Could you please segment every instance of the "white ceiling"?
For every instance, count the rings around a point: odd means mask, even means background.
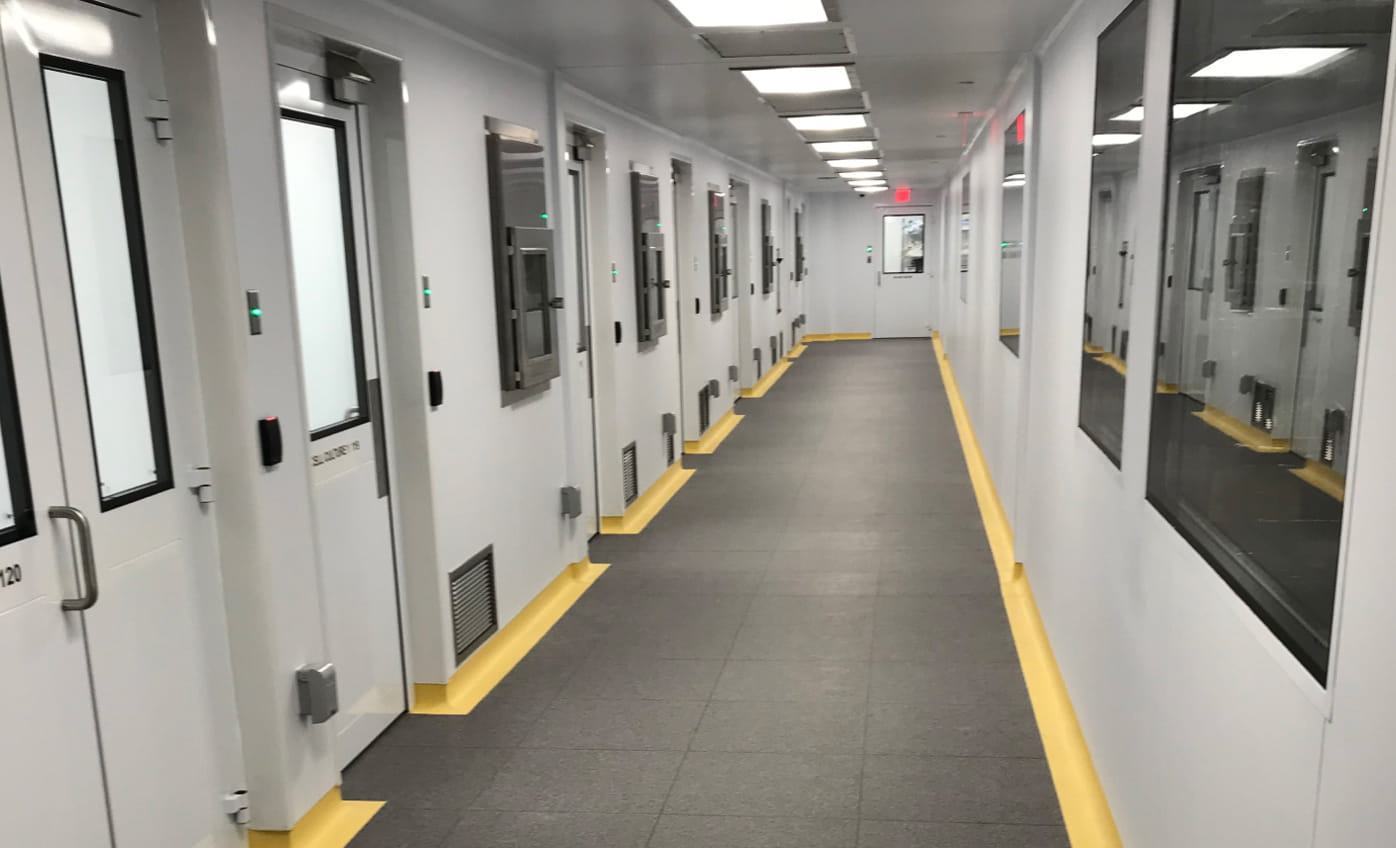
[[[470,36],[559,71],[579,88],[791,181],[804,190],[841,189],[841,180],[820,179],[834,173],[732,67],[784,63],[758,59],[722,59],[706,46],[678,15],[656,0],[395,0],[399,5]],[[888,176],[893,185],[939,186],[960,155],[965,113],[986,113],[1014,66],[1070,7],[1069,0],[826,0],[851,35],[854,54],[822,56],[823,61],[854,61],[856,78],[868,97]],[[799,62],[818,61],[821,57],[800,57]]]

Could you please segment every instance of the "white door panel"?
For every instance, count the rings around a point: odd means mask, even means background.
[[[406,707],[390,505],[378,417],[382,416],[376,320],[374,270],[370,261],[371,231],[367,221],[361,146],[368,117],[362,108],[334,101],[327,79],[304,70],[281,66],[275,68],[282,115],[280,122],[286,204],[291,243],[301,381],[307,420],[316,534],[330,654],[337,671],[339,713],[333,718],[339,767],[348,766]]]
[[[874,288],[874,322],[873,335],[878,338],[924,338],[929,335],[932,295],[938,264],[937,241],[933,236],[936,231],[937,223],[934,210],[927,208],[903,207],[879,207],[877,211],[879,240],[876,284]],[[909,272],[912,268],[906,264],[905,245],[899,240],[891,240],[886,229],[888,218],[922,215],[923,223],[920,248],[920,270]]]

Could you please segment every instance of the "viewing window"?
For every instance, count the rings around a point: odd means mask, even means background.
[[[924,214],[884,215],[883,222],[883,272],[895,274],[911,273],[918,274],[924,271],[925,220]]]
[[[83,364],[83,373],[103,511],[173,486],[140,203],[123,75],[119,71],[43,56],[43,82]]]
[[[1308,7],[1278,6],[1263,0],[1180,0],[1173,68],[1165,237],[1148,486],[1148,499],[1208,561],[1315,677],[1326,683],[1361,321],[1392,15],[1391,2],[1345,3]],[[1290,49],[1282,54],[1256,52],[1280,44]]]
[[[3,300],[0,298],[0,545],[33,535],[36,530],[22,434],[22,430]]]
[[[294,112],[284,112],[281,121],[288,215],[308,429],[312,439],[328,436],[368,420],[364,358],[361,341],[358,284],[349,183],[349,168],[344,123]]]
[[[1026,147],[1027,116],[1020,112],[1010,123],[1004,133],[1004,164],[1002,186],[1001,222],[1000,311],[1000,339],[1016,356],[1019,352],[1020,342],[1025,253],[1027,172]]]
[[[1090,216],[1083,330],[1079,415],[1080,427],[1117,466],[1121,464],[1130,312],[1138,189],[1140,134],[1144,112],[1142,99],[1148,11],[1147,0],[1137,0],[1100,35],[1097,43],[1095,101],[1092,129],[1092,171],[1089,202]]]
[[[968,286],[970,263],[970,242],[971,212],[970,199],[971,183],[970,174],[966,173],[962,178],[960,186],[959,253],[960,300],[964,303],[968,303]]]

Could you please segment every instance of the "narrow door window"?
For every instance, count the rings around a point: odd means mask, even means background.
[[[349,181],[349,164],[343,123],[285,111],[281,120],[288,215],[307,420],[312,440],[367,422],[366,385]]]
[[[103,511],[171,487],[172,479],[146,254],[123,73],[52,57],[42,57],[44,89],[82,357],[86,394]]]

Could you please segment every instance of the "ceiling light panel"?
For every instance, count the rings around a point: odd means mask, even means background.
[[[1193,78],[1275,78],[1299,76],[1323,64],[1349,52],[1352,48],[1340,47],[1277,47],[1233,50],[1192,74]]]
[[[883,177],[884,172],[880,170],[865,170],[861,171],[845,171],[837,175],[845,179],[871,179]]]
[[[853,180],[848,182],[847,184],[852,187],[863,187],[886,186],[887,184],[886,180]]]
[[[889,187],[885,186],[873,186],[856,189],[859,193],[874,193],[887,191]]]
[[[863,114],[848,114],[844,115],[817,115],[797,117],[792,117],[787,119],[796,130],[803,132],[831,131],[864,128],[868,126],[867,116]]]
[[[1177,121],[1209,110],[1216,107],[1220,103],[1175,103],[1172,108],[1172,117]],[[1114,121],[1139,123],[1143,121],[1144,113],[1143,107],[1138,105],[1110,119]]]
[[[786,67],[743,70],[742,74],[761,94],[803,94],[851,90],[853,85],[846,65]]]
[[[828,22],[828,18],[821,0],[705,0],[668,0],[693,27],[755,27]]]
[[[1098,147],[1108,147],[1125,145],[1137,142],[1142,136],[1137,133],[1098,133],[1093,136],[1092,141],[1093,146]]]
[[[812,142],[811,147],[817,152],[823,154],[838,154],[855,153],[872,151],[876,149],[876,141],[827,141],[825,142]]]
[[[837,169],[865,169],[878,167],[881,163],[879,159],[871,158],[847,158],[841,159],[827,160],[827,164]]]

